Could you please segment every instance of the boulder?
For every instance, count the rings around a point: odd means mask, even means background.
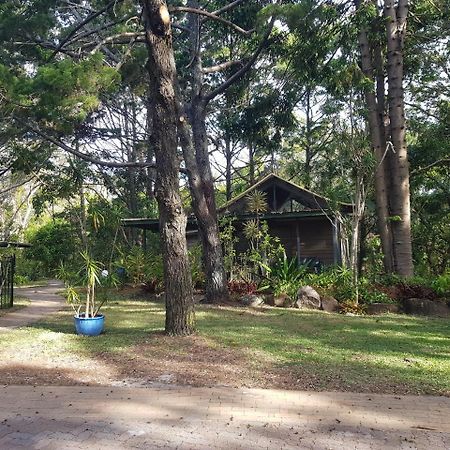
[[[271,306],[275,306],[274,299],[274,294],[272,293],[266,293],[268,294],[264,294],[264,303],[267,305]]]
[[[321,297],[321,309],[328,312],[336,312],[339,310],[340,306],[338,301],[333,297],[328,295],[325,295]]]
[[[404,306],[405,312],[409,314],[426,315],[441,316],[445,317],[450,315],[450,309],[447,304],[441,301],[436,300],[432,300],[417,298],[410,298],[405,300],[404,301]]]
[[[291,307],[293,304],[293,302],[291,298],[286,294],[280,294],[276,296],[274,296],[274,306],[281,307]]]
[[[389,313],[398,313],[400,312],[400,308],[398,304],[386,303],[375,303],[368,305],[366,310],[366,314],[371,315],[375,315]]]
[[[321,309],[321,298],[319,294],[315,289],[310,286],[303,286],[298,290],[297,295],[297,299],[295,303],[295,307],[302,309]]]
[[[248,306],[255,307],[260,306],[265,303],[264,302],[264,297],[253,294],[249,294],[247,295],[243,295],[240,299],[240,301],[243,305]]]

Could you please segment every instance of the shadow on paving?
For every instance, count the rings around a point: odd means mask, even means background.
[[[396,398],[392,396],[374,396],[332,393],[289,393],[273,391],[252,390],[176,388],[172,390],[162,389],[78,388],[12,388],[2,388],[1,393],[6,402],[0,414],[0,444],[4,448],[15,442],[29,448],[47,440],[55,446],[83,442],[83,448],[103,444],[110,444],[109,448],[129,448],[133,446],[140,448],[152,448],[157,444],[165,447],[196,448],[235,448],[238,444],[251,448],[330,448],[360,448],[365,445],[375,448],[400,448],[403,443],[413,443],[419,448],[446,449],[450,443],[449,425],[436,419],[450,415],[450,400],[427,398],[421,403],[415,398]],[[423,413],[427,410],[432,411],[427,417]]]

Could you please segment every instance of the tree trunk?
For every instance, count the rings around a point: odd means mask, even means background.
[[[203,255],[203,266],[205,271],[206,279],[205,294],[207,302],[212,303],[220,302],[229,298],[226,275],[223,262],[223,256],[216,213],[213,215],[208,204],[208,199],[205,194],[204,179],[198,167],[195,155],[195,139],[193,140],[186,120],[181,120],[179,126],[180,141],[182,146],[185,163],[188,170],[188,176],[192,200],[192,204],[197,220],[202,245]],[[180,117],[184,118],[181,110]],[[215,213],[215,201],[213,204]]]
[[[305,188],[310,189],[311,185],[311,165],[313,153],[312,146],[312,121],[311,100],[310,98],[311,94],[311,90],[308,85],[306,93],[306,138],[305,153],[304,176],[303,174],[304,184]]]
[[[387,62],[388,96],[391,141],[395,151],[391,159],[391,179],[390,194],[391,222],[393,237],[393,247],[395,272],[402,276],[413,276],[413,268],[411,236],[409,169],[406,141],[406,126],[404,106],[403,75],[403,51],[406,29],[408,6],[407,0],[399,0],[396,9],[394,0],[385,0],[384,11],[387,35]]]
[[[364,75],[373,82],[371,88],[366,87],[364,91],[365,99],[368,111],[368,119],[371,141],[375,156],[377,166],[375,170],[375,191],[378,229],[380,236],[383,254],[384,266],[387,273],[392,272],[393,268],[392,247],[392,238],[389,219],[389,210],[387,184],[385,154],[386,144],[384,130],[384,123],[381,123],[381,119],[374,89],[373,67],[372,63],[371,50],[366,31],[361,29],[358,38],[360,47],[361,59],[361,65]]]
[[[256,181],[255,156],[255,151],[253,146],[253,142],[252,141],[248,144],[249,158],[249,182],[250,186],[254,185]]]
[[[226,167],[225,171],[226,187],[226,201],[230,201],[232,197],[232,160],[233,154],[232,149],[232,145],[230,137],[227,132],[225,139],[225,149]]]
[[[131,128],[130,125],[129,116],[130,112],[125,104],[123,109],[124,121],[124,127],[125,137],[123,141],[124,149],[128,162],[137,162],[136,153],[135,149],[136,135],[134,122],[136,119],[134,112],[134,107],[131,113],[132,115],[132,119]],[[136,180],[136,168],[128,168],[126,172],[127,183],[126,186],[126,200],[128,209],[132,217],[138,217],[138,204]],[[130,238],[132,245],[136,245],[138,242],[138,230],[135,228],[130,228]]]
[[[180,121],[180,134],[186,166],[188,174],[193,207],[197,220],[203,253],[203,266],[205,271],[206,285],[206,302],[214,303],[229,299],[226,275],[224,265],[222,247],[219,235],[213,178],[210,165],[208,147],[208,141],[206,129],[206,103],[202,98],[203,76],[200,54],[200,19],[198,14],[191,14],[189,20],[189,27],[191,31],[191,53],[192,59],[191,102],[188,109],[189,120],[192,128],[192,139],[186,121]],[[188,5],[195,8],[199,8],[198,1],[189,1]]]
[[[178,177],[179,163],[177,152],[177,101],[175,92],[176,80],[176,69],[173,51],[170,18],[165,0],[142,0],[148,55],[147,67],[150,78],[150,92],[153,106],[152,123],[152,138],[157,166],[156,186],[156,194],[159,210],[161,239],[164,269],[166,312],[165,331],[171,335],[188,335],[193,333],[195,324],[192,281],[190,272],[185,231],[186,231],[186,218],[183,208],[179,190],[179,181]]]

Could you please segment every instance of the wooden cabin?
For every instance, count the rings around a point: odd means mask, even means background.
[[[234,198],[218,209],[219,216],[232,216],[236,234],[239,240],[236,246],[238,252],[244,251],[249,247],[243,232],[243,227],[246,221],[255,218],[254,214],[248,213],[247,196],[256,190],[266,193],[267,210],[258,217],[267,222],[270,234],[279,238],[289,258],[295,257],[300,261],[306,259],[318,260],[323,265],[339,264],[341,260],[340,231],[339,226],[330,208],[329,200],[322,196],[299,186],[274,174],[269,174],[242,193]],[[159,232],[159,219],[124,219],[122,222],[125,227],[132,227]],[[189,245],[198,242],[198,232],[195,217],[191,215],[188,219],[186,233]],[[352,205],[340,203],[339,208],[342,213],[347,214],[352,212]]]

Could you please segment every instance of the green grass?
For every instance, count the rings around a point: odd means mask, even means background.
[[[347,390],[381,392],[450,395],[450,322],[446,319],[395,315],[359,317],[277,308],[258,311],[240,308],[198,307],[196,314],[198,333],[210,347],[231,349],[248,364],[249,370],[288,373],[293,382],[289,387],[295,387],[323,390]],[[31,327],[20,329],[6,335],[0,335],[0,350],[19,348],[26,352],[35,351],[44,355],[73,354],[83,358],[91,358],[108,353],[117,357],[132,353],[134,344],[152,342],[152,335],[160,335],[164,326],[164,310],[162,304],[131,300],[114,300],[101,310],[106,314],[106,333],[96,338],[87,338],[74,335],[70,312],[59,313]],[[175,361],[180,341],[168,338],[159,342],[160,348],[151,350],[173,354]]]

